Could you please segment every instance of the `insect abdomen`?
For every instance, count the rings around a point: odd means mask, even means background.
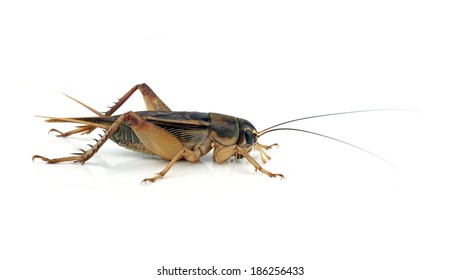
[[[119,146],[132,150],[145,153],[152,154],[152,152],[145,147],[129,125],[122,123],[119,128],[117,132],[112,135],[114,136],[110,137],[110,141],[111,140],[118,144]]]

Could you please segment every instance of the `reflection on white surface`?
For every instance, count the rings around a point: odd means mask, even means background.
[[[57,275],[73,269],[75,261],[93,274],[108,270],[127,274],[128,270],[112,268],[116,264],[144,270],[153,266],[194,266],[212,265],[245,267],[274,262],[286,265],[306,265],[314,275],[328,268],[331,262],[344,273],[352,273],[350,266],[371,274],[383,264],[392,268],[386,275],[418,269],[420,263],[429,263],[437,268],[450,269],[451,262],[439,261],[439,255],[450,254],[457,243],[452,243],[452,247],[442,247],[426,240],[434,236],[441,236],[453,242],[458,230],[450,220],[457,206],[452,183],[436,176],[453,177],[450,171],[437,168],[430,150],[436,135],[424,135],[428,125],[425,114],[408,112],[388,112],[306,122],[297,125],[348,141],[379,154],[400,168],[396,168],[361,151],[334,141],[298,133],[273,133],[260,140],[264,143],[278,142],[281,147],[270,150],[272,160],[263,166],[271,171],[284,173],[286,180],[274,179],[255,172],[252,166],[244,160],[219,164],[213,162],[210,154],[197,163],[178,162],[164,178],[152,184],[140,184],[141,180],[163,169],[168,161],[123,149],[109,142],[85,165],[71,163],[51,165],[40,162],[30,163],[30,175],[34,183],[18,185],[11,193],[14,204],[8,203],[13,219],[22,221],[16,228],[19,234],[14,236],[17,252],[29,252],[26,258],[20,253],[13,254],[11,259],[26,262],[40,274],[54,268]],[[92,136],[59,139],[45,133],[51,126],[35,119],[38,145],[29,148],[29,155],[39,152],[45,155],[63,156],[85,146]],[[44,261],[34,265],[42,257],[53,262]],[[424,272],[438,273],[428,268]],[[138,274],[151,275],[145,271]]]

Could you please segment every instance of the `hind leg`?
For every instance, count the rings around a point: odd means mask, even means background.
[[[133,93],[139,90],[143,96],[145,105],[147,110],[154,111],[171,111],[167,105],[161,100],[147,84],[143,83],[134,86],[116,102],[114,104],[107,112],[103,113],[98,111],[70,96],[66,94],[63,94],[91,111],[101,117],[104,116],[111,116],[118,109],[131,97]],[[89,126],[80,126],[75,129],[66,132],[62,132],[56,129],[52,129],[48,132],[53,132],[58,133],[57,137],[66,137],[77,133],[88,134],[92,132],[96,128]]]
[[[143,96],[146,107],[147,110],[154,111],[171,111],[167,105],[159,98],[147,84],[143,83],[136,85],[132,88],[115,103],[105,114],[106,116],[110,116],[127,101],[136,90],[139,90]]]
[[[50,159],[46,157],[38,155],[34,155],[31,160],[40,159],[50,164],[52,164],[71,161],[76,162],[83,164],[93,156],[101,147],[118,129],[121,124],[126,118],[126,114],[120,116],[107,130],[105,134],[101,136],[101,138],[93,145],[88,145],[92,148],[86,151],[80,148],[81,153],[73,153],[73,156],[65,157]]]

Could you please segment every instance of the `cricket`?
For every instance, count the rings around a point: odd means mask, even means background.
[[[138,152],[155,155],[169,162],[164,169],[150,178],[145,178],[142,183],[153,182],[164,177],[174,164],[181,159],[194,163],[213,149],[213,160],[219,164],[231,158],[238,160],[244,158],[257,170],[271,177],[285,178],[281,173],[273,173],[263,168],[259,163],[250,153],[254,150],[259,152],[262,163],[266,163],[270,158],[266,151],[279,144],[264,145],[258,142],[260,137],[270,132],[284,130],[298,131],[323,137],[346,144],[384,160],[371,152],[347,142],[329,136],[306,130],[281,126],[290,123],[308,119],[335,115],[384,110],[380,109],[352,111],[304,117],[283,122],[269,127],[258,132],[252,123],[245,119],[217,113],[206,113],[190,111],[172,111],[154,92],[147,84],[143,83],[134,86],[116,102],[104,113],[98,111],[72,97],[65,95],[98,116],[86,117],[45,117],[47,122],[58,123],[66,122],[78,124],[75,129],[66,132],[62,132],[54,128],[48,131],[56,133],[58,137],[66,137],[76,134],[89,134],[97,128],[104,130],[99,139],[94,139],[95,144],[87,144],[90,148],[86,150],[82,149],[78,152],[66,157],[54,158],[49,158],[39,155],[33,155],[32,160],[39,159],[51,164],[66,162],[73,162],[83,164],[99,151],[106,141],[110,139],[120,146]],[[123,114],[113,115],[136,91],[141,92],[146,107],[146,111],[129,111]]]

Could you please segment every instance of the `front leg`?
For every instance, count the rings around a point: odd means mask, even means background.
[[[219,146],[215,148],[213,156],[215,161],[219,163],[226,161],[229,158],[235,155],[245,157],[256,169],[270,177],[279,177],[282,179],[285,177],[281,174],[272,173],[261,167],[261,166],[247,151],[240,147],[236,145],[232,145],[234,146]]]

